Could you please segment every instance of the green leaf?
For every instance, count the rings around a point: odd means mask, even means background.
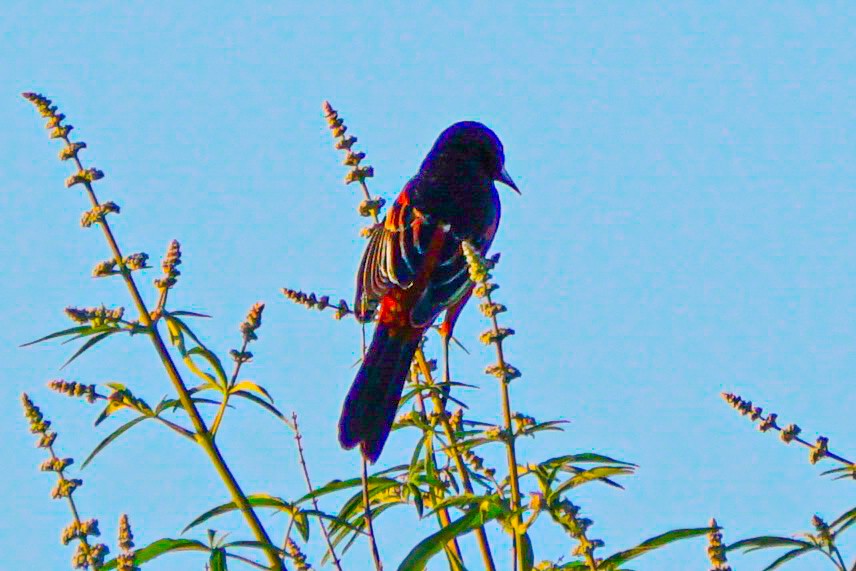
[[[294,508],[294,512],[290,512],[294,520],[297,529],[304,541],[309,541],[310,529],[307,514],[298,508]]]
[[[361,535],[368,535],[362,531],[362,527],[364,527],[365,519],[360,517],[358,523],[360,531],[354,532],[347,529],[341,530],[338,533],[332,540],[333,547],[336,548],[347,538],[347,542],[340,549],[339,555],[344,555]],[[375,520],[384,512],[388,509],[395,506],[397,504],[386,504],[373,508],[372,513],[373,520]],[[330,554],[328,550],[322,559],[322,563],[328,562]]]
[[[362,489],[345,502],[339,512],[338,516],[340,519],[349,520],[353,518],[363,517],[364,509]],[[369,500],[372,501],[391,488],[401,486],[401,482],[394,481],[376,484],[369,482],[368,491]],[[403,501],[396,497],[380,503],[379,505],[397,505]],[[377,510],[376,506],[373,510]]]
[[[281,420],[290,427],[293,427],[291,420],[286,417],[281,411],[271,404],[254,394],[242,390],[231,393],[235,396],[247,399],[259,405]]]
[[[606,481],[609,476],[622,475],[630,475],[634,473],[634,468],[626,466],[603,466],[594,468],[587,470],[583,470],[578,473],[555,488],[552,495],[557,498],[566,491],[584,484],[595,480]],[[611,484],[620,487],[622,487],[612,481]]]
[[[785,563],[794,559],[799,556],[811,551],[815,548],[813,547],[803,547],[791,550],[775,560],[769,565],[762,570],[764,571],[772,571],[778,568]]]
[[[261,493],[247,496],[248,503],[254,507],[259,507],[272,508],[276,510],[292,514],[299,511],[295,504],[290,503],[281,498]],[[238,509],[234,502],[228,502],[211,509],[199,516],[190,523],[182,530],[182,534],[212,518]]]
[[[328,494],[362,485],[362,478],[353,478],[346,480],[334,480],[295,501],[295,505],[301,504],[314,498],[317,498]],[[368,483],[371,491],[373,484],[378,484],[387,483],[398,484],[398,481],[390,478],[375,476],[368,477]]]
[[[757,536],[759,537],[750,538],[738,541],[726,547],[725,551],[731,551],[739,549],[749,552],[763,549],[785,547],[815,547],[812,543],[787,537],[775,536]]]
[[[281,549],[268,543],[264,543],[254,540],[236,540],[222,545],[223,548],[231,547],[250,548],[262,550],[272,550],[282,556],[288,555]]]
[[[590,463],[615,464],[636,467],[637,465],[612,458],[607,456],[594,453],[580,453],[582,454],[566,455],[552,458],[541,463],[540,466],[550,467],[573,463]]]
[[[108,436],[100,442],[84,461],[81,466],[81,469],[85,468],[94,458],[99,453],[111,443],[124,433],[137,424],[151,417],[145,416],[139,416],[124,424],[115,430]]]
[[[112,329],[111,330],[100,333],[92,337],[77,350],[59,369],[63,369],[86,351],[104,339],[115,333],[119,332],[118,330]]]
[[[589,567],[587,563],[582,561],[573,561],[557,567],[557,569],[565,571],[576,570],[581,570],[588,571]]]
[[[351,523],[336,516],[322,511],[311,509],[307,509],[300,512],[310,516],[328,520],[340,528],[348,528],[356,532],[361,532],[361,528]]]
[[[87,330],[79,333],[62,342],[63,345],[70,343],[78,339],[92,336],[104,332],[118,332],[125,331],[112,324],[106,324],[95,327],[89,326]]]
[[[428,513],[428,517],[434,515],[441,509],[456,508],[460,509],[467,508],[473,508],[479,504],[482,500],[486,499],[486,496],[480,496],[467,493],[463,493],[458,495],[445,497],[434,505],[432,510]]]
[[[202,345],[193,348],[186,353],[189,355],[199,355],[209,363],[215,371],[219,380],[225,385],[227,382],[227,376],[220,360],[215,354]]]
[[[533,426],[525,428],[517,434],[520,436],[530,436],[542,431],[563,431],[562,424],[568,424],[570,421],[559,420],[557,421],[549,421],[537,424]]]
[[[164,554],[177,551],[194,551],[209,552],[211,549],[199,541],[187,539],[175,539],[165,538],[156,541],[142,548],[135,551],[135,564],[140,565],[156,558]],[[112,559],[99,568],[102,571],[109,571],[117,567],[117,563],[116,559]]]
[[[186,354],[186,350],[183,332],[178,323],[178,319],[174,318],[165,313],[164,318],[170,338],[170,343],[178,349],[179,353],[183,356]]]
[[[436,472],[434,463],[433,440],[434,433],[432,432],[426,432],[424,437],[425,461],[425,476],[431,480],[436,480]]]
[[[423,517],[424,507],[424,503],[421,492],[420,488],[415,484],[408,484],[407,486],[410,491],[417,513],[421,519]]]
[[[480,509],[473,509],[466,513],[460,518],[423,540],[413,548],[398,568],[398,571],[423,571],[432,557],[441,551],[445,545],[454,539],[467,533],[479,526],[496,517],[498,512],[483,513]]]
[[[92,328],[88,325],[82,325],[55,332],[35,340],[20,345],[20,347],[25,347],[40,343],[48,340],[64,336],[78,334]]]
[[[273,404],[274,400],[265,388],[253,382],[247,380],[243,380],[235,384],[230,391],[232,393],[243,390],[244,391],[258,393],[269,401],[269,403]]]
[[[851,479],[856,479],[856,465],[850,465],[842,467],[836,468],[824,471],[822,475],[840,474],[836,477],[832,480]]]
[[[635,547],[612,555],[604,560],[599,567],[606,571],[617,569],[619,565],[646,553],[677,541],[704,535],[710,532],[714,528],[706,527],[704,528],[691,528],[674,530],[651,538],[644,541]]]
[[[154,415],[156,416],[168,409],[176,410],[182,407],[180,399],[169,399],[163,401],[157,405],[154,411]],[[196,404],[205,404],[220,405],[222,402],[216,400],[198,397],[191,398],[191,401]]]
[[[413,451],[408,471],[408,480],[412,481],[417,474],[424,469],[424,463],[421,459],[421,455],[424,444],[424,439],[419,439],[416,444]]]
[[[849,526],[856,518],[856,506],[843,514],[837,518],[830,524],[830,528],[834,528],[838,526],[843,524]]]
[[[181,332],[185,333],[193,340],[196,345],[201,347],[205,347],[204,343],[200,339],[184,321],[174,316],[174,313],[169,315],[165,315],[164,317],[168,322],[172,322],[177,329]]]
[[[94,422],[94,425],[97,426],[107,418],[113,414],[113,413],[126,407],[125,403],[121,401],[116,401],[110,400],[104,408],[100,413]]]
[[[180,316],[184,316],[206,318],[211,318],[211,316],[206,314],[195,312],[182,310],[175,311],[169,312],[169,315]]]
[[[211,556],[209,560],[210,566],[210,571],[227,571],[226,554],[225,550],[221,548],[217,548],[211,552]]]

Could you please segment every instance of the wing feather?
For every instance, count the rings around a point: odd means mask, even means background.
[[[420,291],[412,303],[410,318],[413,325],[425,325],[431,323],[440,312],[462,299],[472,287],[466,261],[462,251],[460,239],[454,235],[444,223],[424,214],[411,204],[405,191],[389,211],[383,222],[372,229],[358,271],[355,308],[362,308],[364,302],[369,311],[359,315],[366,318],[385,295],[393,288],[409,289],[418,277],[420,282]],[[442,229],[444,237],[438,248],[430,253],[432,260],[429,276],[422,276],[431,243],[437,231]],[[479,248],[486,251],[492,238],[492,234],[476,241]]]

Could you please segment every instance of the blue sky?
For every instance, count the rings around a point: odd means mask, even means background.
[[[277,293],[283,285],[348,298],[361,249],[356,189],[342,186],[343,171],[319,110],[325,98],[341,111],[377,173],[371,189],[389,200],[413,173],[438,133],[454,120],[477,119],[493,127],[505,143],[508,167],[524,194],[504,193],[503,221],[493,250],[502,252],[498,298],[511,308],[502,321],[517,330],[506,351],[525,376],[512,387],[514,407],[540,419],[569,419],[566,432],[522,443],[523,455],[532,461],[571,451],[600,451],[641,465],[622,491],[592,487],[572,497],[596,523],[591,532],[613,551],[670,528],[703,525],[715,515],[729,540],[767,532],[787,535],[807,528],[814,512],[832,518],[854,505],[854,486],[821,478],[804,451],[759,433],[720,401],[721,390],[736,391],[804,428],[807,439],[824,433],[834,451],[856,456],[852,422],[856,365],[856,221],[854,9],[850,3],[586,3],[436,3],[416,9],[369,3],[317,6],[294,2],[260,3],[78,2],[66,5],[9,1],[0,20],[0,121],[2,261],[0,422],[5,450],[0,485],[7,491],[0,533],[4,569],[63,569],[72,553],[57,540],[69,517],[65,505],[50,500],[51,477],[36,472],[43,455],[33,448],[17,399],[27,390],[59,428],[61,453],[82,459],[115,423],[92,429],[96,410],[47,391],[48,379],[126,382],[151,403],[169,391],[145,339],[114,339],[59,373],[70,348],[53,345],[19,350],[18,344],[67,325],[61,309],[68,305],[129,304],[119,281],[89,279],[92,266],[108,254],[98,231],[78,227],[84,197],[62,184],[69,171],[19,91],[38,90],[55,99],[88,146],[83,159],[107,173],[97,191],[124,209],[114,224],[123,248],[160,257],[171,238],[180,239],[186,256],[173,306],[212,313],[199,332],[222,354],[238,343],[237,326],[255,300],[268,302],[249,377],[268,387],[282,408],[300,414],[315,482],[356,474],[358,458],[337,448],[334,425],[359,352],[358,326],[294,306]],[[119,512],[129,513],[141,544],[177,533],[192,517],[224,499],[225,491],[201,452],[144,423],[86,468],[79,503],[112,541]],[[231,412],[223,426],[222,447],[246,489],[294,498],[304,493],[289,432],[245,406]],[[456,377],[483,387],[469,396],[474,416],[499,418],[497,387],[480,372],[492,355],[476,341],[485,321],[470,306],[457,327],[471,354],[454,353]],[[403,508],[381,521],[383,555],[391,567],[433,526]],[[706,568],[705,542],[697,540],[639,560],[637,570]],[[538,559],[568,554],[572,543],[543,522]],[[145,567],[162,571],[203,567],[200,560],[184,555]],[[394,465],[410,434],[393,437],[380,465]],[[770,555],[733,558],[739,569],[760,568]],[[368,553],[360,544],[349,558],[356,570]],[[821,559],[807,559],[791,569],[817,570]],[[243,532],[239,520],[226,518],[218,526]],[[140,280],[153,300],[151,270]],[[269,520],[275,535],[282,534],[282,518]]]

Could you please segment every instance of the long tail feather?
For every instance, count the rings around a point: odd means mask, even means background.
[[[419,331],[394,331],[385,325],[379,324],[361,367],[346,397],[339,423],[339,439],[342,446],[347,449],[360,445],[364,455],[373,463],[378,459],[390,432],[406,378],[421,336]]]

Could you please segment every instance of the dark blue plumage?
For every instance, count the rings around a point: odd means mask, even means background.
[[[359,446],[368,460],[376,461],[388,436],[411,361],[422,335],[443,310],[447,312],[441,328],[446,350],[453,326],[472,289],[460,243],[467,239],[484,253],[489,248],[499,224],[500,202],[494,181],[500,181],[518,190],[504,168],[504,150],[497,136],[483,124],[462,121],[451,126],[440,135],[414,177],[407,183],[382,223],[372,229],[358,272],[355,305],[361,317],[379,305],[378,322],[372,342],[346,398],[339,424],[339,439],[344,448]]]

